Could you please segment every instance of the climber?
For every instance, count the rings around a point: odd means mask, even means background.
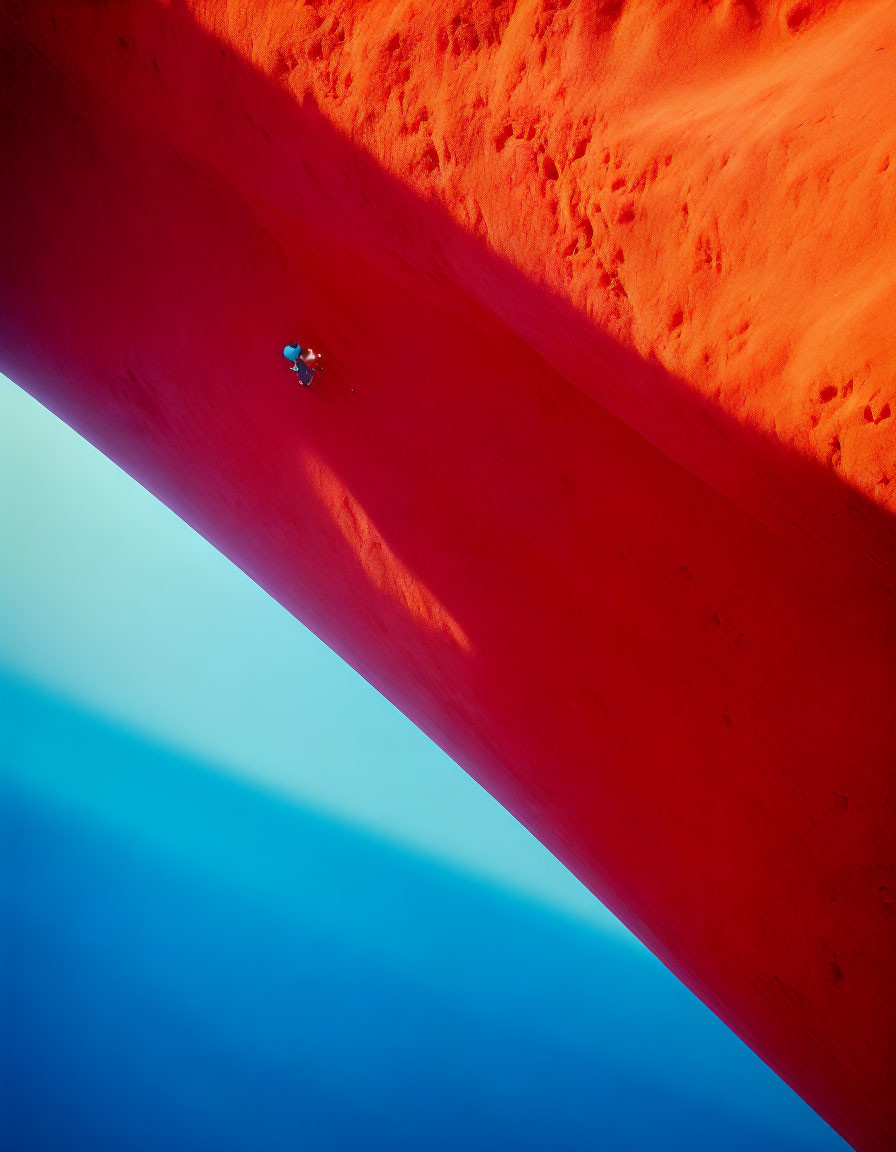
[[[306,386],[311,384],[315,372],[321,370],[321,355],[310,348],[303,348],[295,341],[284,348],[283,353],[284,357],[292,362],[291,370],[297,373],[302,384]]]

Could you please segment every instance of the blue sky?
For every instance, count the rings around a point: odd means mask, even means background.
[[[0,376],[0,679],[12,868],[13,1134],[21,1147],[35,1148],[381,1148],[832,1149],[847,1147],[689,993],[521,826],[376,692],[197,534],[34,400]]]

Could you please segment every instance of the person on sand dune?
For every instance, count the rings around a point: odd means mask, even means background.
[[[306,386],[310,385],[313,378],[314,372],[321,370],[321,355],[310,348],[304,348],[296,341],[284,348],[283,353],[284,357],[292,362],[291,370],[297,373],[302,384]]]

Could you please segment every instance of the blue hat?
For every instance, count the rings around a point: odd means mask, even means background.
[[[294,362],[300,358],[302,352],[302,348],[295,344],[291,345],[288,345],[284,348],[283,353],[284,357]]]

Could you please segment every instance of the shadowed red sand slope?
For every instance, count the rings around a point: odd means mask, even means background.
[[[809,6],[604,4],[431,7],[161,5],[5,4],[4,235],[0,367],[79,429],[244,568],[413,718],[559,855],[684,980],[858,1148],[885,1149],[894,1142],[894,842],[891,811],[896,723],[893,340],[885,322],[893,295],[893,5]],[[294,336],[327,349],[329,369],[312,390],[298,390],[279,351]]]

